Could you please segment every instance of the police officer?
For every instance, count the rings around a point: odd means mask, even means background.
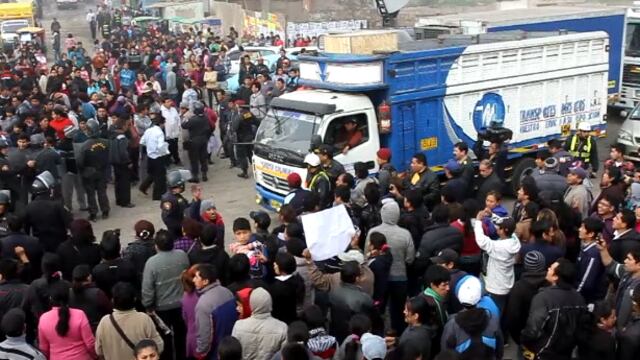
[[[232,119],[233,128],[236,132],[237,140],[235,147],[237,162],[242,172],[237,176],[246,179],[248,178],[248,172],[249,162],[253,149],[252,143],[254,139],[256,129],[259,124],[257,120],[244,104],[240,106],[239,116],[233,116]]]
[[[38,238],[43,247],[46,252],[55,252],[59,244],[66,240],[67,230],[72,218],[71,214],[64,207],[61,202],[53,199],[52,195],[55,184],[55,180],[51,173],[45,171],[37,176],[32,184],[30,191],[33,197],[31,202],[26,206],[25,223],[25,232]]]
[[[110,209],[109,200],[106,191],[106,174],[109,163],[109,144],[107,140],[99,138],[100,132],[100,125],[98,121],[94,119],[87,120],[87,136],[90,138],[82,144],[80,148],[76,159],[78,167],[87,196],[89,211],[89,221],[96,221],[99,204],[103,219],[108,218]],[[96,194],[98,202],[96,202]]]
[[[582,122],[578,124],[576,135],[575,134],[566,141],[565,148],[573,158],[575,160],[581,160],[583,168],[587,169],[591,166],[592,173],[596,173],[599,167],[596,142],[594,137],[590,135],[591,127],[587,122]]]
[[[334,149],[332,145],[327,144],[323,144],[319,146],[317,153],[320,159],[322,167],[329,177],[332,185],[334,184],[339,175],[345,172],[344,166],[339,162],[333,159]]]
[[[168,231],[173,235],[175,240],[182,235],[182,229],[181,225],[184,217],[184,213],[188,206],[188,202],[182,195],[185,189],[185,182],[191,177],[191,173],[187,170],[175,170],[168,173],[167,178],[167,183],[168,191],[162,195],[161,202],[161,216],[163,221],[167,227]]]
[[[205,112],[204,104],[199,101],[193,102],[193,111],[194,115],[182,122],[181,128],[188,130],[187,150],[190,162],[192,177],[188,182],[199,183],[199,169],[202,173],[202,180],[207,182],[208,161],[207,144],[212,132],[211,126],[205,116]]]
[[[8,189],[12,198],[16,198],[14,197],[17,196],[19,189],[19,183],[17,179],[16,175],[10,162],[8,157],[9,149],[9,145],[7,141],[4,137],[0,137],[0,188],[4,189]]]
[[[322,168],[320,159],[317,154],[310,153],[305,157],[304,162],[307,166],[308,173],[307,178],[308,189],[318,194],[320,201],[320,208],[325,209],[331,206],[333,201],[331,192],[332,188],[330,179],[325,170]]]
[[[563,148],[561,140],[556,139],[553,139],[546,142],[552,157],[553,157],[558,161],[559,167],[559,172],[564,178],[569,173],[569,169],[573,162],[573,158],[569,152]]]
[[[7,219],[7,215],[9,214],[10,206],[10,194],[8,190],[0,190],[0,237],[3,237],[10,233],[8,226]]]

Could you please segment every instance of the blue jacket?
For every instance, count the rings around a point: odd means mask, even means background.
[[[485,217],[482,221],[485,234],[494,240],[498,239],[497,231],[492,221],[493,217],[505,217],[509,216],[508,211],[501,205],[497,205],[492,211],[492,216],[490,217]]]
[[[120,73],[121,86],[127,87],[131,87],[134,83],[136,78],[136,75],[134,71],[130,69],[122,69]]]
[[[605,269],[600,257],[600,254],[595,242],[585,246],[583,246],[578,256],[577,262],[578,278],[577,289],[583,296],[588,304],[603,298],[607,289],[604,282],[605,281],[604,277]]]
[[[206,355],[206,359],[214,360],[217,359],[217,347],[221,339],[231,335],[233,327],[237,319],[236,303],[234,295],[226,288],[215,282],[198,291],[199,297],[195,310],[197,334],[196,354],[201,355]]]
[[[97,114],[95,107],[90,103],[87,102],[83,102],[81,106],[82,114],[86,120],[87,119],[95,118]]]

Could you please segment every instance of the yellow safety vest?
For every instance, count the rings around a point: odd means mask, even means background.
[[[319,171],[318,173],[313,176],[309,184],[309,189],[314,189],[314,187],[318,179],[321,177],[325,178],[329,183],[331,183],[329,178],[325,171]]]
[[[590,162],[590,154],[592,147],[592,136],[588,136],[586,140],[586,144],[583,145],[581,149],[578,149],[579,139],[578,135],[574,135],[571,140],[569,152],[574,158],[578,158],[586,163]]]

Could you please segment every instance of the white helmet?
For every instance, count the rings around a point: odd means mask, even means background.
[[[589,123],[585,121],[578,123],[577,130],[580,131],[591,131],[591,127]]]
[[[313,153],[310,153],[305,156],[304,163],[310,166],[315,167],[319,166],[321,162],[319,156]]]

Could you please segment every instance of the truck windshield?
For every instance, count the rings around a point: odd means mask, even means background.
[[[319,119],[314,115],[293,111],[277,109],[271,109],[261,123],[257,132],[255,141],[265,145],[292,150],[300,154],[305,154],[308,152],[313,129],[313,123]]]
[[[20,29],[28,26],[28,23],[24,22],[25,23],[17,23],[14,22],[10,23],[3,23],[1,26],[0,31],[3,33],[15,33]]]
[[[626,31],[625,48],[625,52],[627,56],[640,56],[640,23],[628,23]]]

